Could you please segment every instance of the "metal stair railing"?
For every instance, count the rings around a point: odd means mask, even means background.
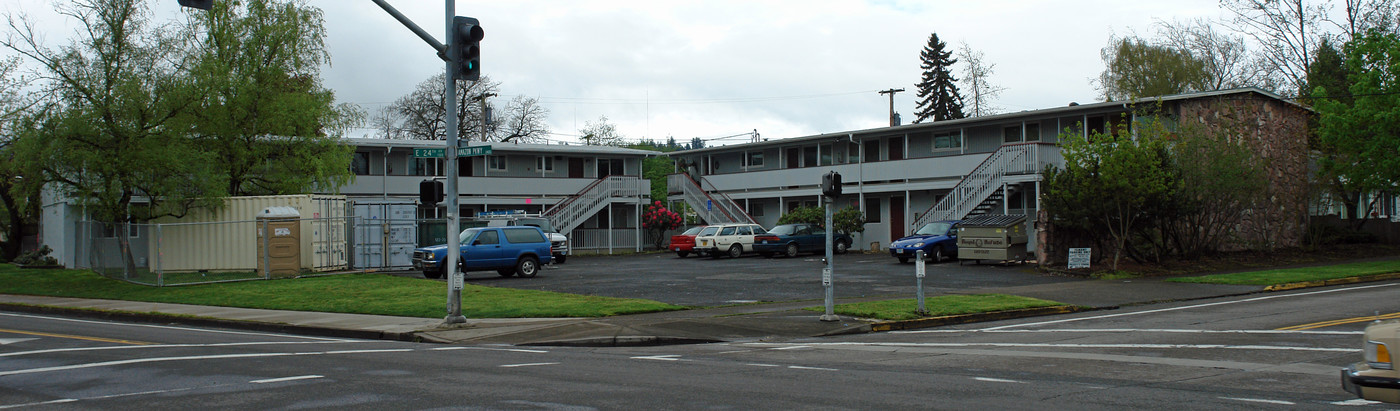
[[[754,220],[727,196],[715,189],[714,193],[720,197],[717,199],[701,187],[700,183],[686,174],[682,173],[668,175],[668,191],[680,193],[685,202],[691,206],[701,218],[710,224],[743,223],[754,223]],[[707,207],[707,204],[714,207]]]
[[[1001,146],[954,186],[948,195],[938,201],[915,220],[912,227],[916,229],[931,221],[956,220],[964,217],[1005,184],[1007,174],[1022,174],[1038,172],[1040,152],[1038,147],[1047,143],[1030,142],[1009,144]]]
[[[546,210],[543,215],[549,219],[551,224],[561,232],[568,232],[575,228],[599,209],[605,206],[612,198],[623,197],[638,197],[641,193],[638,177],[622,176],[610,176],[597,180],[570,198]]]

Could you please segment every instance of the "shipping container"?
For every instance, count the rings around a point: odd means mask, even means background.
[[[223,271],[251,271],[256,269],[258,260],[257,214],[268,207],[292,207],[300,213],[301,251],[301,269],[312,271],[334,271],[348,269],[346,227],[346,197],[333,195],[285,195],[270,196],[231,197],[226,199],[224,208],[217,210],[194,210],[182,218],[165,217],[152,221],[147,238],[152,271],[162,272]]]

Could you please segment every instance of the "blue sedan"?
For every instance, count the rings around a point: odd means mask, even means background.
[[[894,241],[889,248],[891,255],[897,258],[900,263],[904,263],[915,257],[916,251],[923,251],[925,257],[935,262],[940,262],[949,257],[956,257],[957,253],[956,227],[959,221],[936,221],[924,225],[913,234]]]
[[[781,254],[792,258],[802,252],[819,253],[824,253],[826,249],[826,232],[822,227],[810,224],[792,224],[778,225],[764,234],[755,236],[753,250],[765,257]],[[835,233],[833,240],[833,252],[837,254],[844,254],[853,243],[853,239],[847,234]]]

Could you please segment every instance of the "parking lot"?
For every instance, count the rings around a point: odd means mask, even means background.
[[[646,254],[607,256],[573,256],[565,263],[547,267],[535,278],[501,277],[494,271],[467,272],[466,283],[477,285],[551,291],[575,294],[646,299],[687,306],[714,306],[741,303],[823,299],[823,289],[821,285],[822,255],[804,255],[792,258],[747,255],[739,258],[679,258],[673,253],[650,253]],[[896,298],[913,298],[915,294],[915,267],[913,263],[899,264],[896,259],[884,253],[874,254],[851,253],[836,256],[834,280],[836,297],[841,298],[876,296]],[[930,296],[973,289],[1077,281],[1077,279],[1038,274],[1031,265],[1005,267],[948,261],[926,266],[925,291]]]

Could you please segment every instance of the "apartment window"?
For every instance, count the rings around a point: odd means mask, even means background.
[[[865,141],[863,146],[864,154],[864,162],[875,162],[880,161],[880,156],[879,152],[880,148],[880,141],[878,140],[873,140]]]
[[[747,211],[750,216],[757,217],[762,217],[764,214],[764,206],[760,203],[748,203],[748,209]]]
[[[351,168],[354,175],[369,175],[369,152],[355,152],[352,161]]]
[[[550,172],[554,171],[554,158],[550,156],[538,156],[537,159],[537,163],[536,167],[538,171],[546,172]]]
[[[867,223],[876,223],[881,222],[881,202],[879,198],[865,198],[865,215]]]
[[[955,132],[948,133],[935,134],[933,138],[933,151],[954,150],[960,150],[962,146],[962,142],[961,133]]]
[[[1021,131],[1022,131],[1020,126],[1013,126],[1004,128],[1004,143],[1009,143],[1020,142],[1022,139]]]
[[[440,169],[442,168],[442,160],[435,158],[415,158],[411,160],[410,165],[409,175],[418,176],[436,176],[441,175]]]
[[[759,151],[750,151],[746,153],[744,167],[763,167],[764,163],[764,159],[763,152]]]
[[[1040,128],[1040,124],[1035,123],[1033,124],[1026,124],[1025,135],[1025,141],[1041,141]]]
[[[111,239],[118,238],[118,225],[124,223],[101,223],[101,229],[100,238],[104,238]],[[133,239],[140,238],[140,225],[127,225],[127,234],[128,238]]]
[[[803,147],[803,167],[812,167],[818,165],[818,147],[813,146],[809,147]]]
[[[506,156],[500,155],[495,155],[491,156],[487,156],[487,166],[488,170],[495,171],[503,171],[507,170],[507,161]]]
[[[828,166],[833,164],[833,146],[829,144],[819,146],[819,157],[820,165]]]

